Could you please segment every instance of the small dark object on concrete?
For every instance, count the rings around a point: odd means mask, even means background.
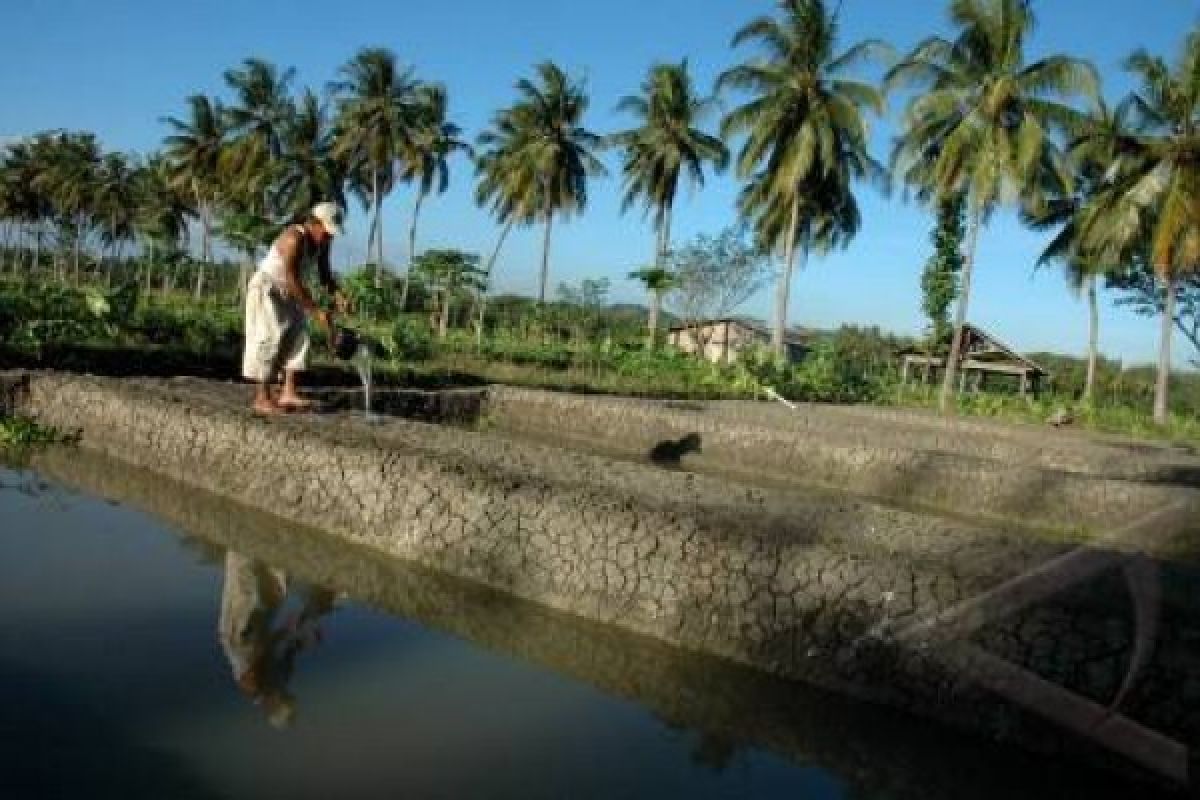
[[[354,357],[358,350],[360,342],[360,338],[356,332],[347,328],[341,328],[337,330],[332,343],[332,349],[337,358],[344,360],[348,360]]]
[[[693,453],[698,453],[702,451],[702,439],[699,433],[691,433],[678,440],[670,440],[661,442],[654,446],[649,454],[649,460],[659,466],[678,467],[684,456]]]
[[[1064,408],[1060,408],[1047,419],[1047,424],[1057,428],[1071,425],[1074,421],[1074,415],[1068,410]]]

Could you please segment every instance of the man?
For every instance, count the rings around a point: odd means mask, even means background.
[[[333,314],[318,307],[300,274],[305,262],[316,258],[318,280],[332,296],[337,312],[345,311],[348,304],[335,279],[330,264],[331,239],[341,234],[342,212],[335,203],[323,202],[315,205],[302,223],[288,226],[277,238],[249,282],[246,293],[245,344],[242,375],[256,384],[253,406],[255,413],[274,415],[284,412],[309,410],[313,405],[299,396],[296,386],[296,375],[305,369],[309,344],[306,319],[313,316],[333,338]],[[272,388],[279,380],[281,371],[283,380],[279,397],[273,397]]]

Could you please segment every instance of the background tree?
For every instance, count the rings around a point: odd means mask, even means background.
[[[1085,244],[1107,256],[1117,257],[1132,245],[1143,249],[1145,261],[1154,268],[1163,299],[1159,358],[1153,416],[1160,425],[1168,422],[1172,332],[1175,326],[1178,281],[1200,270],[1200,25],[1187,34],[1179,59],[1173,65],[1142,50],[1132,55],[1126,65],[1140,85],[1128,100],[1135,116],[1135,131],[1108,171],[1106,184],[1092,201],[1083,233]]]
[[[536,68],[537,82],[522,78],[517,84],[519,100],[503,117],[513,131],[499,164],[515,170],[507,179],[510,186],[505,195],[536,203],[535,209],[545,226],[538,296],[539,303],[544,303],[549,275],[551,236],[555,215],[567,217],[574,213],[581,213],[586,207],[588,178],[607,174],[607,170],[593,153],[603,145],[603,139],[582,126],[589,102],[585,89],[554,63],[544,62]]]
[[[110,250],[105,277],[105,286],[111,286],[113,271],[122,254],[123,246],[134,238],[134,218],[136,211],[136,169],[127,157],[120,153],[105,153],[96,172],[96,184],[94,188],[94,210],[100,226],[102,241]]]
[[[448,101],[445,88],[439,85],[429,85],[422,88],[421,101],[424,107],[422,123],[403,149],[400,166],[402,180],[415,184],[415,196],[408,241],[409,266],[404,279],[400,304],[403,309],[408,303],[409,277],[416,254],[418,222],[424,201],[432,193],[442,194],[448,189],[450,175],[449,168],[450,157],[459,151],[471,157],[473,151],[470,145],[461,138],[461,129],[447,119]]]
[[[276,185],[287,134],[296,111],[290,92],[296,72],[294,68],[280,69],[273,64],[260,58],[246,58],[239,69],[228,69],[224,75],[226,84],[234,93],[234,102],[225,109],[227,129],[230,138],[228,174],[247,186],[256,201],[252,207],[264,219],[276,219],[279,215],[278,198],[272,190]]]
[[[169,117],[164,121],[174,132],[165,139],[164,153],[168,161],[172,184],[193,203],[191,210],[200,225],[201,249],[194,292],[197,302],[203,294],[206,265],[212,262],[211,237],[213,215],[219,199],[223,168],[226,164],[226,150],[228,133],[224,108],[220,102],[204,95],[197,94],[188,97],[189,115],[186,119]]]
[[[866,41],[837,53],[838,21],[822,0],[779,0],[779,17],[758,17],[735,34],[733,46],[755,42],[766,54],[727,71],[718,78],[718,88],[748,91],[751,99],[728,114],[721,125],[723,138],[745,136],[737,161],[739,178],[753,180],[741,208],[759,217],[759,237],[782,252],[783,268],[777,288],[772,340],[776,352],[782,356],[797,243],[819,242],[827,246],[848,239],[857,227],[857,212],[849,186],[854,179],[882,178],[883,170],[868,154],[866,112],[882,113],[883,99],[877,87],[849,77],[849,70],[887,51],[880,42]],[[826,235],[838,229],[843,233],[837,237]]]
[[[295,112],[287,124],[283,138],[283,150],[280,161],[278,190],[280,208],[287,217],[296,218],[320,202],[331,201],[345,207],[345,194],[346,166],[333,154],[333,131],[325,109],[314,91],[305,88],[296,105]]]
[[[479,268],[480,260],[479,255],[455,250],[428,250],[414,261],[414,272],[434,295],[437,303],[439,338],[445,338],[448,331],[452,305],[455,298],[466,292],[478,292],[484,290],[483,271]]]
[[[729,151],[720,139],[697,128],[716,107],[716,98],[700,96],[694,87],[687,60],[677,64],[659,64],[652,67],[642,85],[641,94],[624,97],[618,105],[618,111],[629,113],[637,120],[637,127],[608,137],[608,142],[622,149],[622,171],[625,189],[622,205],[623,212],[640,202],[653,213],[656,238],[654,267],[663,269],[670,246],[672,214],[681,178],[685,172],[692,189],[703,186],[705,165],[710,163],[716,172],[723,172],[729,161]]]
[[[340,69],[340,78],[330,83],[330,89],[337,100],[334,147],[334,156],[348,165],[350,175],[367,195],[372,212],[371,230],[373,234],[377,286],[381,284],[384,265],[384,248],[382,210],[383,200],[395,186],[397,157],[415,135],[423,120],[422,85],[415,77],[412,70],[401,68],[394,53],[387,48],[365,48]]]
[[[666,305],[689,326],[698,328],[703,321],[728,317],[768,283],[774,277],[768,254],[751,240],[744,228],[728,228],[714,236],[701,235],[672,252],[670,259],[671,271],[675,277],[674,286],[666,296]]]
[[[1098,91],[1094,67],[1077,59],[1057,54],[1028,63],[1025,56],[1026,44],[1036,22],[1029,0],[950,0],[950,18],[957,34],[953,40],[934,36],[918,44],[887,76],[888,87],[909,86],[921,89],[910,102],[893,153],[893,169],[924,201],[937,205],[956,195],[964,195],[968,220],[964,257],[952,341],[940,398],[941,410],[949,410],[961,358],[962,328],[966,324],[979,231],[998,206],[1029,197],[1043,184],[1042,171],[1055,168],[1064,184],[1071,185],[1054,136],[1078,125],[1078,113],[1058,100],[1080,95],[1095,97]]]
[[[927,340],[930,353],[940,353],[945,351],[953,334],[949,311],[959,293],[959,277],[963,262],[962,246],[965,226],[964,215],[964,203],[961,195],[954,195],[939,205],[937,225],[932,236],[934,252],[926,264],[921,280],[922,298],[922,309],[930,323]]]
[[[652,350],[657,348],[658,340],[659,321],[664,295],[676,286],[676,278],[674,274],[666,269],[658,267],[646,267],[628,274],[630,278],[641,282],[649,295],[649,315],[648,324],[647,347]]]

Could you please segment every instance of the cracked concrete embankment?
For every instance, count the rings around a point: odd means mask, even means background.
[[[933,646],[896,646],[889,636],[949,613],[983,594],[1078,551],[1075,544],[1013,529],[917,513],[800,486],[754,486],[493,435],[403,420],[372,426],[346,416],[258,419],[229,401],[227,388],[209,395],[194,384],[35,374],[18,404],[51,425],[82,429],[84,446],[361,545],[554,608],[773,673],[997,733],[1023,731],[1010,707],[992,701]],[[1013,612],[1018,630],[995,618],[969,638],[1008,660],[1043,675],[1064,675],[1071,690],[1102,704],[1115,697],[1136,639],[1128,604],[1098,581],[1099,591],[1076,586],[1065,611],[1043,601]],[[1184,742],[1200,741],[1200,670],[1195,670],[1198,585],[1194,571],[1172,565],[1162,607],[1171,628],[1121,711]],[[1173,552],[1160,525],[1124,545],[1150,552]],[[1198,507],[1184,503],[1171,522],[1194,520]],[[1079,642],[1058,625],[1086,632]]]
[[[680,463],[691,470],[827,487],[910,507],[932,509],[1050,529],[1094,532],[1121,525],[1195,493],[1200,481],[1200,459],[1172,448],[1028,428],[1002,426],[969,420],[943,420],[903,411],[805,406],[795,411],[752,403],[689,404],[630,399],[586,397],[503,387],[489,392],[487,416],[491,429],[633,458],[677,444]]]

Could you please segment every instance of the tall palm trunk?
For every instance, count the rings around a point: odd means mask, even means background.
[[[373,168],[372,181],[372,201],[374,208],[374,222],[373,229],[375,236],[375,288],[381,288],[383,284],[383,259],[382,210],[382,196],[379,189],[378,170]]]
[[[544,305],[546,296],[546,290],[549,274],[549,261],[551,237],[553,222],[553,210],[546,212],[542,260],[539,284],[539,305]]]
[[[772,335],[772,346],[776,355],[781,358],[785,356],[785,334],[787,321],[791,281],[794,268],[798,233],[800,199],[798,195],[793,198],[790,217],[791,222],[785,243],[784,266],[776,287],[776,301]]]
[[[76,285],[80,285],[81,275],[81,257],[83,234],[83,229],[82,216],[78,216],[76,222],[76,226],[73,247],[73,279]]]
[[[400,304],[401,313],[406,310],[412,272],[416,256],[416,248],[418,221],[425,193],[418,188],[415,204],[409,230],[408,264],[403,281]]]
[[[1176,280],[1174,275],[1168,275],[1164,282],[1166,290],[1161,328],[1159,358],[1154,403],[1154,420],[1157,424],[1164,425],[1169,421],[1169,385],[1171,370],[1171,343],[1174,325],[1176,302]]]
[[[671,249],[671,236],[673,216],[673,198],[666,203],[664,211],[659,261],[657,265],[660,268],[665,268]]]
[[[651,292],[648,328],[648,347],[651,351],[657,348],[659,320],[662,302],[662,291],[654,288]]]
[[[1089,308],[1089,340],[1087,370],[1084,390],[1082,399],[1085,404],[1093,403],[1098,362],[1099,338],[1099,318],[1097,280],[1096,275],[1088,275],[1087,280],[1087,292]]]
[[[507,237],[517,222],[515,216],[506,223],[488,260],[484,270],[483,287],[479,294],[476,334],[476,341],[477,347],[481,347],[485,320],[488,293],[491,285],[491,277],[501,249]]]
[[[450,316],[450,310],[452,295],[451,289],[448,287],[442,291],[442,295],[439,324],[439,339],[445,339],[448,332]]]
[[[955,317],[955,325],[951,348],[946,365],[939,401],[939,409],[943,414],[949,411],[961,359],[965,325],[967,316],[978,237],[982,219],[982,209],[972,209],[961,273],[961,282]]]

